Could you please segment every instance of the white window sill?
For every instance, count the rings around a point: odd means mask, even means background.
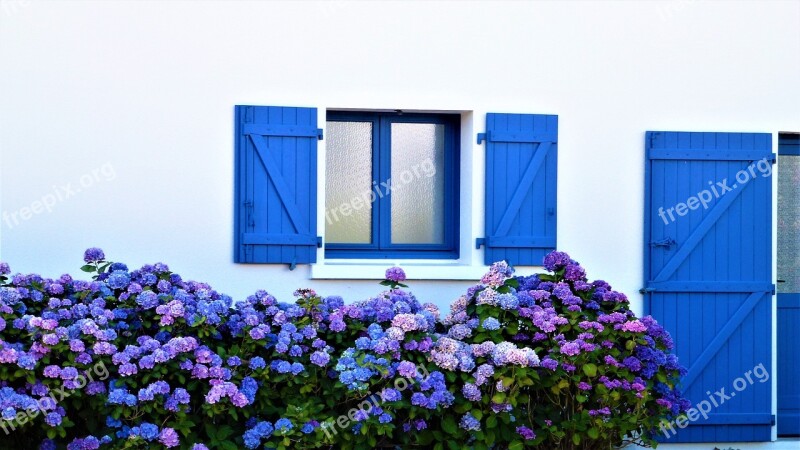
[[[489,267],[481,265],[469,265],[459,264],[449,261],[440,263],[433,261],[418,262],[383,260],[379,261],[348,260],[341,261],[328,261],[311,265],[311,279],[384,280],[386,269],[393,266],[399,266],[404,270],[409,280],[465,280],[478,281],[486,272]]]

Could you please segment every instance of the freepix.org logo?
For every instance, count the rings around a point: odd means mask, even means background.
[[[51,213],[61,203],[65,202],[81,193],[93,188],[102,183],[112,181],[116,178],[117,174],[113,166],[108,162],[79,176],[77,183],[71,182],[64,184],[53,185],[51,191],[43,195],[29,204],[13,211],[2,211],[2,222],[8,229],[12,229],[39,215]]]
[[[704,209],[708,209],[709,205],[712,201],[720,198],[730,192],[742,187],[750,181],[756,178],[758,174],[765,178],[771,176],[772,172],[772,161],[765,158],[751,164],[745,169],[738,171],[735,176],[736,182],[729,186],[729,180],[726,178],[718,182],[708,181],[708,188],[701,190],[695,195],[689,197],[685,202],[681,202],[669,208],[659,207],[658,211],[658,215],[666,225],[676,221],[675,214],[681,217],[686,215],[691,210],[697,210],[701,205]]]
[[[682,429],[686,428],[689,424],[698,420],[702,417],[704,420],[708,419],[710,412],[735,398],[737,393],[745,390],[756,382],[765,383],[770,379],[770,375],[762,362],[750,370],[746,371],[742,376],[735,379],[732,384],[733,390],[726,392],[726,387],[723,387],[714,392],[706,391],[707,398],[697,403],[684,414],[670,422],[662,419],[659,429],[668,440],[677,433],[674,426]]]
[[[51,388],[48,394],[40,398],[33,404],[23,410],[17,411],[13,417],[6,418],[5,413],[0,420],[0,427],[7,436],[17,428],[36,418],[40,414],[47,415],[49,411],[55,411],[59,403],[68,398],[74,393],[78,392],[90,383],[99,381],[103,381],[109,378],[110,373],[102,360],[92,367],[86,370],[82,373],[77,373],[74,378],[70,379],[69,387],[64,384],[57,387]]]

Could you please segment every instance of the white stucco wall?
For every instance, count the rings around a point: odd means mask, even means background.
[[[237,265],[232,262],[233,204],[233,105],[240,104],[360,108],[464,111],[463,168],[462,221],[463,255],[455,267],[408,267],[411,277],[475,278],[483,271],[481,250],[473,250],[475,237],[482,237],[483,147],[473,144],[488,111],[559,114],[558,246],[583,263],[592,277],[603,278],[630,295],[636,309],[641,309],[643,185],[643,139],[645,130],[800,132],[800,3],[787,1],[543,2],[245,2],[197,1],[133,2],[2,0],[0,7],[0,208],[0,257],[19,271],[57,275],[78,270],[85,247],[101,246],[111,259],[135,265],[162,260],[186,277],[207,281],[238,299],[262,287],[287,300],[296,287],[311,286],[324,294],[339,294],[352,301],[378,292],[374,280],[324,280],[343,269],[324,266],[300,267],[291,273],[286,266]],[[445,306],[471,282],[411,280],[412,289],[421,299]],[[48,196],[62,194],[49,211],[23,212]],[[382,273],[384,266],[346,270],[352,274]],[[79,191],[64,197],[67,184]]]
[[[220,289],[240,297],[263,286],[286,298],[294,288],[308,284],[355,299],[375,292],[373,281],[310,281],[308,266],[289,273],[286,267],[232,264],[233,104],[466,111],[464,139],[467,197],[472,197],[462,235],[465,250],[482,234],[482,147],[473,144],[487,111],[559,114],[559,245],[587,266],[592,276],[605,278],[637,300],[642,268],[643,132],[650,129],[752,131],[794,130],[800,127],[800,31],[798,2],[502,2],[367,3],[363,2],[125,2],[4,0],[0,6],[0,119],[2,211],[19,215],[1,223],[0,253],[16,270],[55,274],[76,270],[84,247],[101,245],[111,258],[135,264],[163,260],[187,276],[210,281]],[[420,296],[446,305],[467,283],[413,282]],[[20,212],[70,183],[81,190],[25,220]],[[468,277],[481,273],[481,251],[467,251],[449,276]],[[317,277],[335,273],[318,269]]]
[[[447,269],[447,277],[471,277],[482,272],[482,251],[472,250],[474,238],[482,236],[483,147],[473,144],[487,111],[559,114],[559,246],[587,266],[592,276],[605,278],[637,300],[642,268],[643,132],[652,129],[774,132],[800,128],[800,63],[794,55],[800,54],[800,5],[795,2],[507,2],[370,3],[362,2],[124,2],[4,0],[0,9],[0,121],[2,211],[10,213],[0,226],[0,253],[17,270],[55,274],[76,270],[84,247],[103,246],[110,258],[135,264],[163,260],[188,277],[207,280],[238,298],[262,286],[286,298],[294,288],[311,284],[323,292],[345,294],[351,301],[375,292],[373,281],[310,281],[307,265],[291,273],[285,267],[232,264],[233,160],[233,104],[253,104],[352,108],[390,108],[464,111],[465,185],[474,201],[464,208],[462,267]],[[413,282],[421,298],[445,305],[469,283]],[[21,213],[49,194],[62,193],[69,182],[78,191],[43,212],[24,218]],[[336,274],[318,267],[315,276]],[[443,273],[410,269],[411,274]]]

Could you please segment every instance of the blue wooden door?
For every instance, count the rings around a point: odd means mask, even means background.
[[[772,324],[772,186],[771,175],[773,158],[770,134],[753,133],[647,132],[646,143],[645,287],[645,310],[663,324],[675,340],[675,351],[688,372],[683,381],[683,390],[695,406],[704,401],[711,406],[705,416],[695,417],[686,428],[675,427],[676,434],[664,433],[662,443],[770,441],[772,424]]]
[[[779,135],[778,162],[777,267],[778,285],[777,289],[778,377],[778,436],[800,436],[800,334],[796,331],[800,322],[800,134],[788,134]]]

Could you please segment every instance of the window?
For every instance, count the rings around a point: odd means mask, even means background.
[[[326,147],[325,258],[421,258],[458,259],[458,198],[459,114],[418,114],[327,111]]]
[[[474,251],[459,257],[459,251],[475,239],[476,248],[483,247],[483,264],[504,260],[516,266],[540,266],[543,256],[556,247],[558,119],[555,115],[507,113],[486,113],[484,131],[462,152],[459,143],[468,142],[460,129],[461,113],[446,114],[328,111],[324,141],[316,107],[238,105],[235,109],[235,172],[233,258],[236,263],[287,264],[293,269],[301,264],[319,264],[311,276],[340,278],[381,277],[381,259],[430,259],[431,264],[419,265],[414,277],[433,279],[455,279],[467,272],[460,268],[479,265]],[[472,196],[471,180],[463,181],[469,192],[460,193],[459,162],[462,155],[469,160],[483,146],[486,167],[474,167],[469,176],[484,172],[484,197]],[[483,214],[485,228],[482,233],[469,226],[470,234],[459,236],[459,215],[470,210],[472,220]],[[318,143],[325,142],[326,174],[325,198],[318,198]],[[346,259],[373,259],[361,262],[358,270]]]

